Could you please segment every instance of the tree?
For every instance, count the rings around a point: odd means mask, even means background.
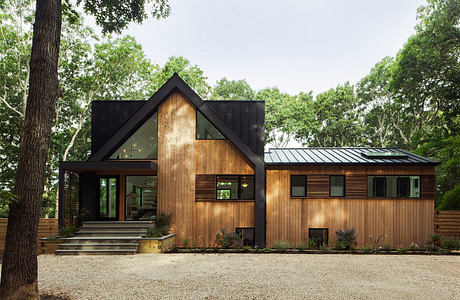
[[[10,203],[10,207],[0,287],[0,297],[6,299],[38,299],[37,270],[37,259],[36,255],[38,228],[49,147],[51,132],[55,115],[57,101],[61,94],[58,81],[58,63],[61,31],[62,9],[66,13],[73,12],[67,0],[62,7],[60,0],[37,0],[30,63],[30,72],[27,102],[21,136],[17,172],[14,190],[15,197]],[[85,0],[84,5],[84,10],[96,16],[96,22],[103,27],[104,32],[121,31],[131,21],[141,22],[147,16],[144,9],[146,2],[141,0],[123,1],[110,1],[102,2],[95,0]],[[165,17],[169,12],[169,7],[166,0],[155,0],[153,14],[158,17]]]
[[[347,82],[343,85],[339,85],[336,89],[331,89],[323,93],[318,94],[312,106],[318,126],[313,129],[312,136],[312,141],[310,145],[321,147],[333,147],[360,146],[364,144],[363,133],[363,129],[361,121],[361,114],[358,108],[358,103],[357,98],[354,92],[354,87]]]
[[[208,98],[208,95],[210,88],[209,84],[206,81],[207,77],[204,76],[204,72],[196,65],[191,65],[189,60],[183,57],[177,57],[171,56],[168,60],[163,67],[156,66],[156,69],[152,76],[150,83],[148,87],[148,90],[151,95],[159,89],[168,79],[174,75],[174,73],[178,73],[185,82],[201,97],[205,99]]]
[[[248,83],[244,80],[233,80],[229,81],[224,77],[216,83],[212,90],[211,95],[211,99],[216,100],[250,100],[254,99],[255,95],[254,91]]]

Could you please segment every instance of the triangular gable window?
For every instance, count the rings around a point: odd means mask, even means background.
[[[202,139],[213,140],[226,139],[224,135],[207,119],[204,115],[197,110],[196,125],[196,139]]]
[[[122,160],[137,159],[157,159],[158,155],[158,123],[157,112],[156,112],[140,127],[111,155],[109,159],[118,159]]]

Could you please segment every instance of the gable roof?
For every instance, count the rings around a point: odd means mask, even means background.
[[[402,165],[438,165],[439,163],[430,159],[411,153],[407,151],[395,148],[274,148],[265,153],[264,158],[266,165],[297,165],[332,164],[349,164],[372,165],[378,164],[389,165],[399,164]],[[380,158],[389,152],[395,152],[401,154],[403,158]],[[383,153],[377,158],[367,158],[364,154],[367,152]]]
[[[255,166],[264,164],[262,155],[258,155],[245,143],[241,139],[218,115],[214,109],[207,103],[209,101],[203,101],[180,77],[176,72],[151,98],[147,101],[119,128],[87,161],[103,161],[113,153],[117,148],[120,145],[156,110],[160,103],[166,99],[172,92],[176,90],[180,92],[205,116],[210,120],[213,125],[223,133],[225,137],[235,145]]]

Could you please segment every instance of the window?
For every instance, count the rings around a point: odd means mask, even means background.
[[[241,235],[242,243],[243,241],[243,246],[249,246],[254,247],[255,243],[255,229],[253,228],[239,228],[237,227],[235,231],[237,234]]]
[[[330,197],[344,197],[345,195],[345,176],[341,175],[339,176],[330,176]]]
[[[367,191],[368,197],[380,197],[393,198],[398,197],[415,198],[420,197],[420,176],[368,176],[367,181]]]
[[[317,246],[328,245],[328,228],[309,228],[309,239],[311,239],[316,242]]]
[[[291,197],[306,197],[306,193],[307,191],[306,187],[307,183],[307,176],[303,175],[291,175]]]
[[[205,117],[202,113],[197,110],[196,119],[196,139],[205,139],[209,140],[220,139],[226,139],[224,135]]]
[[[255,196],[254,187],[254,175],[218,175],[216,181],[216,200],[254,200]]]
[[[157,159],[158,151],[158,124],[157,113],[156,111],[152,117],[151,117],[126,140],[110,157],[110,159],[124,160],[135,159]]]
[[[156,217],[157,207],[157,176],[141,176],[133,175],[131,176],[126,176],[126,220],[142,220],[149,221]]]

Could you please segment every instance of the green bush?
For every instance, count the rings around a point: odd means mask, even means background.
[[[286,241],[276,241],[273,246],[276,249],[281,252],[285,252],[289,247],[290,249],[290,243]]]
[[[374,249],[373,247],[369,245],[365,245],[361,250],[365,253],[371,253],[375,250]]]
[[[324,244],[322,245],[320,245],[319,249],[324,252],[329,252],[330,250],[328,246]]]
[[[441,240],[441,244],[442,248],[450,250],[460,250],[460,239],[459,239],[452,237],[448,237]]]
[[[307,248],[310,249],[317,249],[318,247],[318,243],[313,239],[309,238],[307,242]]]
[[[452,190],[451,190],[444,194],[444,195],[440,203],[437,207],[438,210],[460,210],[460,183],[457,183]]]
[[[407,251],[407,249],[405,248],[399,248],[398,247],[397,252],[401,254],[405,254]]]
[[[77,227],[74,225],[68,225],[59,229],[59,231],[58,236],[62,238],[66,238],[75,236],[75,232],[77,231]]]
[[[266,254],[267,253],[271,252],[271,249],[269,248],[263,248],[263,250]]]
[[[382,247],[383,251],[386,251],[387,252],[391,251],[391,245],[387,243],[383,243]]]
[[[242,247],[242,240],[240,235],[234,232],[226,232],[226,228],[223,228],[222,231],[217,233],[216,236],[216,241],[215,239],[216,244],[222,248],[227,249],[234,248],[238,249]]]
[[[334,249],[337,250],[347,250],[348,248],[348,246],[344,243],[346,242],[341,241],[337,241],[334,246]]]
[[[150,227],[147,232],[146,237],[149,238],[156,238],[164,236],[164,230],[155,226],[156,227]]]
[[[306,243],[305,242],[301,242],[297,244],[296,247],[299,251],[305,251],[307,247]]]
[[[252,247],[250,246],[243,246],[242,248],[243,252],[250,252],[252,249]]]
[[[337,230],[336,233],[337,237],[336,242],[336,247],[338,246],[342,248],[337,250],[348,250],[354,247],[356,243],[356,238],[355,231],[352,227],[351,229],[347,229],[343,231],[341,230]]]
[[[189,239],[185,238],[183,241],[183,247],[187,249],[189,246]]]

